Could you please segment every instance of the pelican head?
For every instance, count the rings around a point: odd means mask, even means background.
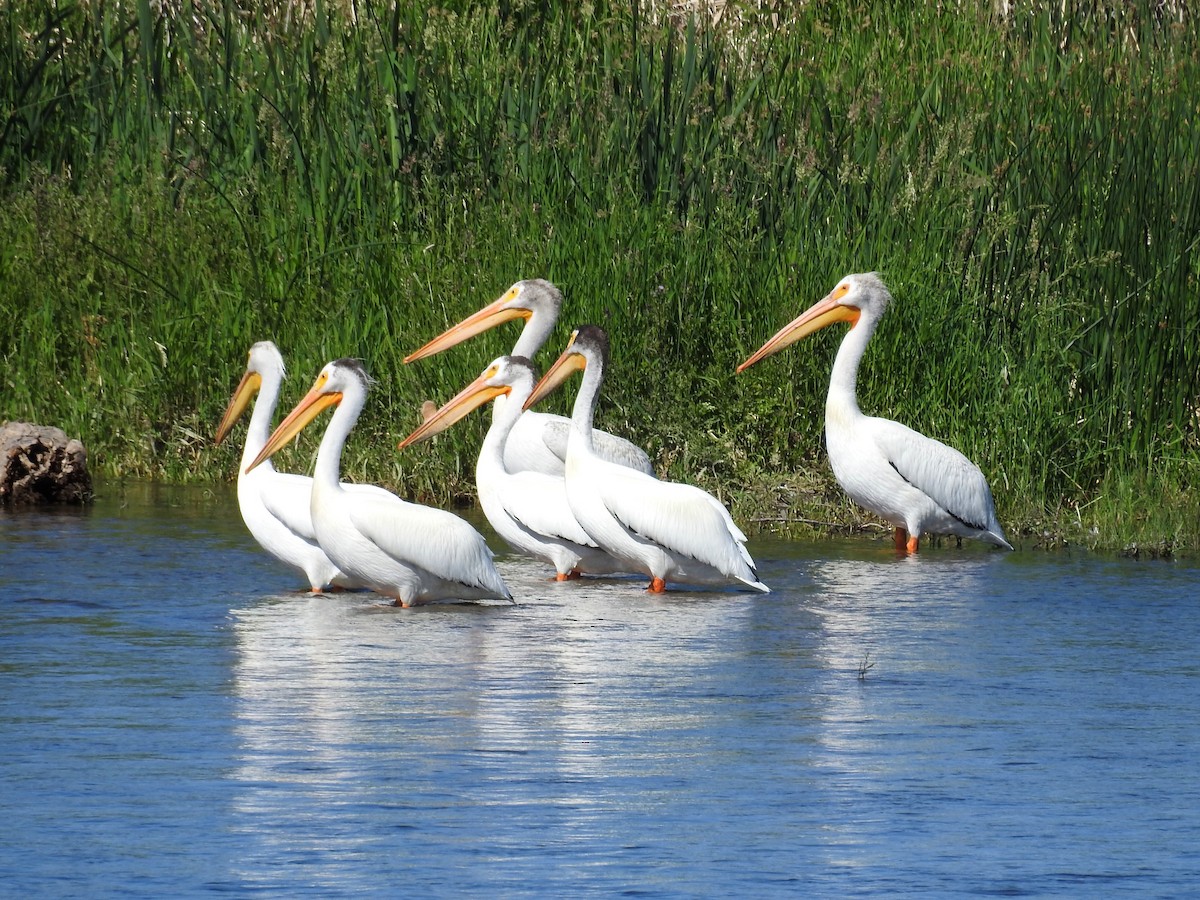
[[[779,331],[748,359],[736,368],[739,373],[763,359],[774,354],[801,339],[836,322],[849,322],[852,329],[864,318],[873,325],[882,316],[892,299],[889,290],[876,272],[854,274],[844,277],[831,292]]]
[[[576,329],[572,334],[565,350],[538,383],[524,405],[526,410],[551,393],[577,371],[584,371],[590,366],[595,367],[602,373],[607,365],[609,354],[609,340],[605,331],[598,326],[585,325]]]
[[[270,341],[261,341],[252,345],[249,351],[246,370],[233,394],[218,426],[215,436],[215,443],[220,444],[228,434],[232,427],[248,407],[250,402],[262,388],[264,377],[282,380],[285,375],[285,367],[282,355],[274,343]]]
[[[360,360],[348,359],[333,360],[324,367],[309,391],[286,418],[277,427],[260,453],[246,468],[247,473],[269,458],[285,444],[297,435],[325,409],[340,404],[346,394],[353,392],[355,396],[365,396],[370,380]]]
[[[482,374],[453,398],[434,412],[415,430],[398,444],[399,450],[440,433],[480,406],[501,395],[509,396],[515,393],[522,401],[532,390],[536,375],[533,365],[526,357],[502,356],[493,361]]]
[[[549,323],[544,327],[547,334],[556,321],[562,301],[562,294],[554,284],[543,279],[530,279],[516,282],[500,297],[485,307],[450,328],[405,358],[403,362],[408,363],[438,353],[505,322],[517,319],[528,321],[534,318]]]

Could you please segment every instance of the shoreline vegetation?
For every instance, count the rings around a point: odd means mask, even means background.
[[[380,482],[408,498],[447,506],[469,501],[485,417],[473,417],[425,446],[396,451],[427,399],[441,404],[514,343],[515,324],[406,367],[402,357],[521,278],[548,277],[564,290],[564,311],[544,368],[575,326],[593,321],[610,331],[614,359],[596,424],[641,443],[664,477],[692,482],[723,498],[746,529],[801,537],[876,528],[834,484],[822,446],[823,403],[838,335],[819,336],[736,377],[739,361],[850,271],[879,270],[897,299],[868,350],[858,384],[863,411],[896,419],[965,452],[988,476],[1003,525],[1018,548],[1074,546],[1158,557],[1200,553],[1200,42],[1192,10],[1180,0],[1057,2],[560,3],[543,0],[438,3],[39,0],[0,4],[0,337],[5,366],[0,419],[51,423],[82,439],[100,476],[184,482],[235,478],[240,436],[217,448],[211,434],[255,340],[274,339],[289,365],[281,416],[331,358],[360,357],[378,384],[346,451],[345,477]],[[305,471],[317,444],[311,439],[280,453],[279,465]]]

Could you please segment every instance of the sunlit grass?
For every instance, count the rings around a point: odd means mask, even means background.
[[[1006,19],[993,18],[993,4],[806,3],[776,14],[747,3],[720,16],[659,15],[626,3],[379,5],[185,3],[163,18],[148,0],[110,4],[5,4],[0,10],[0,336],[6,372],[0,415],[55,423],[83,437],[103,471],[183,479],[232,474],[236,451],[207,441],[252,341],[270,337],[283,349],[292,376],[283,402],[296,399],[325,361],[345,354],[364,358],[377,383],[346,459],[348,473],[441,501],[470,494],[470,472],[484,421],[465,422],[432,445],[394,453],[423,399],[445,400],[514,340],[502,330],[410,367],[402,356],[524,276],[554,279],[568,297],[559,337],[588,320],[611,330],[615,357],[600,416],[606,426],[640,440],[668,475],[702,483],[766,525],[782,517],[758,509],[775,476],[828,478],[820,444],[824,391],[837,336],[821,335],[735,378],[733,366],[848,271],[881,270],[897,298],[863,362],[861,404],[958,446],[985,469],[1010,531],[1082,510],[1108,510],[1099,541],[1119,547],[1140,529],[1171,528],[1174,547],[1200,546],[1198,516],[1176,525],[1123,511],[1188,505],[1181,486],[1196,475],[1199,379],[1200,83],[1195,27],[1167,3],[1092,4],[1064,19],[1060,3],[1016,3]],[[799,492],[793,519],[822,521]],[[281,461],[306,466],[313,448],[305,443]]]

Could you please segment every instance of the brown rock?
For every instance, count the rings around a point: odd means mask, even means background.
[[[19,422],[9,422],[0,426],[0,502],[15,504],[64,502],[85,503],[93,499],[92,480],[87,466],[86,451],[81,441],[69,437],[59,428]]]

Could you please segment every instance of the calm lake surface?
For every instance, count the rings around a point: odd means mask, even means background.
[[[90,511],[0,512],[0,893],[9,896],[648,896],[1190,896],[1200,888],[1200,565],[1062,553],[936,547],[913,559],[895,559],[887,539],[796,544],[759,540],[750,546],[772,595],[689,591],[651,598],[640,579],[553,584],[542,567],[505,554],[499,561],[517,604],[386,610],[372,594],[310,596],[243,531],[232,489],[107,485]]]

